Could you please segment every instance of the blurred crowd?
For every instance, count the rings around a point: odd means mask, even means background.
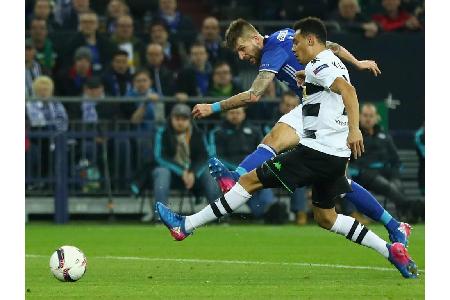
[[[26,21],[27,36],[26,45],[26,96],[33,96],[33,80],[42,75],[46,75],[53,79],[55,96],[83,96],[83,87],[87,79],[93,76],[99,77],[103,83],[105,96],[131,96],[144,93],[144,87],[138,92],[135,75],[137,70],[147,70],[149,82],[145,86],[145,93],[150,90],[155,99],[162,96],[175,96],[178,101],[184,101],[189,97],[228,96],[242,89],[236,82],[243,65],[230,50],[222,44],[224,28],[218,21],[244,17],[249,20],[282,21],[296,20],[304,16],[313,15],[326,19],[330,30],[360,34],[372,39],[384,31],[418,32],[424,29],[424,1],[412,0],[369,0],[365,1],[349,0],[258,1],[214,0],[209,1],[141,0],[128,1],[122,0],[99,1],[79,0],[31,0],[27,2]],[[69,111],[69,117],[77,117],[75,112]]]

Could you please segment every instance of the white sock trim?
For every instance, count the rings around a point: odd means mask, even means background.
[[[264,144],[260,144],[256,147],[259,148],[263,148],[267,150],[273,154],[275,156],[277,155],[273,149],[269,146]]]

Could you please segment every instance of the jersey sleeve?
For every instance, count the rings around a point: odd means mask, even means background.
[[[262,56],[259,71],[269,71],[275,73],[277,73],[286,62],[288,58],[288,54],[286,52],[283,48],[279,46],[275,46],[270,49],[266,50]]]
[[[308,68],[307,77],[307,81],[320,86],[328,88],[332,85],[336,78],[341,77],[341,72],[328,61],[326,62],[320,62],[320,61],[312,65]]]

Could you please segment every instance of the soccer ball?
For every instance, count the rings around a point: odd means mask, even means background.
[[[87,265],[87,261],[86,257],[82,251],[77,248],[73,246],[62,246],[54,252],[50,258],[49,266],[51,271],[56,278],[61,281],[66,281],[73,282],[78,280],[85,274]]]

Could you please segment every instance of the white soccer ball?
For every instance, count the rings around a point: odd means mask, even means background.
[[[54,252],[50,258],[49,266],[51,271],[56,278],[61,281],[67,281],[71,282],[79,280],[86,272],[87,263],[87,259],[83,252],[77,248],[72,246],[62,246]]]

